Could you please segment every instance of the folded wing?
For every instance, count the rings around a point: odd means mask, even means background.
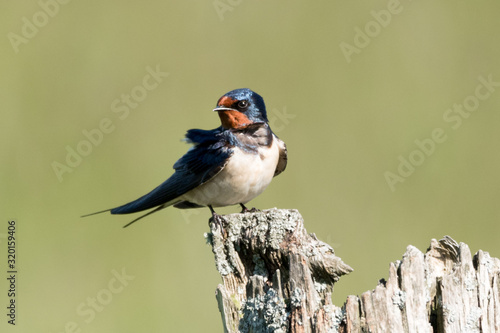
[[[191,130],[186,134],[186,139],[194,145],[185,155],[174,164],[175,173],[163,183],[147,194],[133,201],[121,206],[111,209],[111,214],[127,214],[142,211],[162,205],[163,208],[177,203],[180,196],[211,179],[223,169],[232,153],[231,147],[227,146],[218,134],[218,129],[213,131]]]

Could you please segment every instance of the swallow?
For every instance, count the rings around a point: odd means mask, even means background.
[[[230,91],[221,97],[213,111],[218,113],[222,125],[212,130],[192,129],[187,131],[184,140],[193,146],[173,166],[175,171],[167,180],[147,194],[124,205],[83,216],[88,216],[109,211],[112,214],[128,214],[152,209],[152,210],[128,223],[124,228],[151,214],[170,206],[182,209],[208,207],[215,219],[221,217],[215,213],[214,208],[240,204],[243,213],[249,211],[244,205],[265,191],[273,178],[285,170],[287,163],[287,151],[285,143],[276,136],[270,128],[264,101],[260,95],[250,89],[244,88]]]

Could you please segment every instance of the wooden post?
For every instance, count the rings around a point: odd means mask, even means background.
[[[211,222],[211,233],[206,235],[208,241],[212,246],[217,269],[222,277],[223,283],[217,287],[216,296],[221,314],[225,332],[328,332],[337,330],[343,317],[342,311],[332,305],[331,298],[334,283],[343,275],[353,270],[340,259],[336,257],[332,248],[325,243],[318,240],[314,234],[308,234],[304,228],[302,217],[297,210],[284,210],[273,209],[265,211],[252,213],[224,215],[222,226]]]
[[[359,297],[349,296],[343,307],[345,314],[343,332],[490,332],[500,332],[500,260],[480,250],[472,257],[468,246],[463,243],[459,244],[450,237],[446,236],[438,241],[433,239],[425,255],[410,244],[402,259],[390,264],[388,281],[382,280],[374,290],[365,292]]]
[[[341,308],[330,303],[334,283],[342,276],[353,270],[336,256],[332,248],[305,231],[301,214],[296,210],[284,210],[272,209],[264,212],[225,215],[222,225],[211,222],[211,233],[206,235],[208,241],[212,246],[217,269],[221,275],[223,283],[217,286],[216,296],[225,332],[233,333],[260,332],[485,332],[500,332],[500,260],[489,256],[488,252],[478,251],[473,258],[467,245],[455,242],[449,235],[438,241],[433,239],[429,248],[425,254],[410,245],[401,259],[389,265],[389,279],[380,281],[374,290],[368,291],[359,296],[349,296]]]

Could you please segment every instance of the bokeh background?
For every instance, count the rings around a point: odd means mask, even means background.
[[[220,119],[211,111],[220,95],[235,88],[248,87],[260,93],[266,101],[273,129],[289,146],[289,166],[251,206],[300,209],[308,230],[333,246],[339,256],[356,270],[335,285],[334,303],[340,307],[348,294],[359,294],[376,286],[378,280],[387,276],[390,262],[400,259],[409,243],[425,251],[431,239],[449,235],[469,245],[474,253],[480,248],[500,257],[499,226],[500,55],[498,1],[408,1],[332,2],[219,0],[215,1],[140,2],[32,0],[0,3],[1,67],[0,236],[0,277],[5,275],[7,219],[18,219],[18,315],[16,328],[9,326],[2,309],[1,332],[222,332],[214,291],[220,280],[203,235],[208,229],[209,209],[186,211],[166,209],[126,229],[120,228],[134,217],[103,214],[81,219],[83,214],[120,205],[148,192],[171,174],[173,164],[189,147],[180,140],[189,128],[216,128]],[[387,171],[397,176],[401,160],[411,158],[418,164],[412,174],[391,185],[386,180]],[[419,152],[415,139],[428,143],[434,129],[440,129],[446,138],[428,155]],[[8,303],[6,278],[0,278],[0,303],[3,310]],[[94,133],[102,125],[107,131],[89,147],[84,132]],[[465,102],[472,111],[460,116],[447,110]],[[71,159],[73,168],[66,161],[68,150],[79,148],[87,155]],[[156,82],[146,78],[149,90],[144,90],[144,78],[151,70],[160,73]],[[59,163],[66,166],[59,178],[53,167]],[[128,276],[122,283],[114,278],[117,273]],[[219,209],[223,213],[236,212],[238,207]],[[480,77],[495,83],[481,87]],[[135,93],[129,105],[121,99]],[[483,99],[473,97],[479,90]]]

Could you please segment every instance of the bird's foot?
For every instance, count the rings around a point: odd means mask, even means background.
[[[215,212],[212,214],[212,218],[208,221],[211,223],[213,222],[214,223],[222,228],[222,226],[225,221],[225,220],[222,216],[217,214]]]
[[[248,212],[252,213],[259,212],[260,210],[254,207],[253,207],[250,209],[249,209],[244,205],[240,203],[240,205],[242,208],[241,214],[242,213],[248,213]]]
[[[218,229],[223,230],[223,224],[226,223],[226,220],[220,215],[215,212],[211,206],[209,206],[210,210],[211,210],[212,216],[209,220],[209,226],[212,230],[212,223],[214,224],[213,228],[217,228]]]

